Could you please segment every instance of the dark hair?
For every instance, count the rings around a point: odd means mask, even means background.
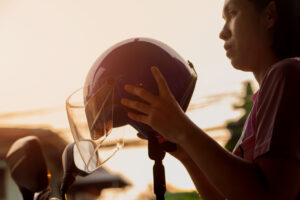
[[[253,2],[258,11],[263,11],[266,6],[271,2],[274,1],[276,5],[277,13],[277,21],[274,27],[274,40],[272,48],[278,57],[282,59],[284,58],[300,56],[300,0],[248,0]]]

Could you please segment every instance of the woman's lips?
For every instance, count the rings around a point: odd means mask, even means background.
[[[224,46],[224,48],[226,51],[232,48],[232,45],[231,45],[227,43],[225,43]]]
[[[228,49],[226,52],[226,56],[229,58],[233,57],[232,56],[232,52],[231,49]]]
[[[229,58],[233,57],[232,56],[232,46],[227,44],[226,44],[225,43],[224,48],[226,51],[226,56]]]

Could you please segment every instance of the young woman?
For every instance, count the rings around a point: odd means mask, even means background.
[[[232,154],[220,146],[190,120],[181,109],[169,90],[165,80],[157,68],[152,66],[151,70],[159,89],[159,95],[156,96],[141,88],[126,84],[125,89],[130,93],[136,95],[149,103],[146,104],[128,99],[122,99],[122,104],[144,114],[139,114],[131,112],[127,115],[132,119],[147,124],[167,139],[177,144],[179,148],[173,155],[179,159],[187,169],[198,191],[203,199],[223,199],[250,200],[300,199],[300,64],[300,38],[300,0],[225,0],[223,11],[225,23],[219,37],[225,41],[224,47],[233,67],[239,70],[252,72],[260,87],[253,97],[254,105],[245,125],[242,136]]]

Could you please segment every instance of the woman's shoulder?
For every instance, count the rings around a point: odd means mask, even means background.
[[[287,73],[300,73],[300,57],[293,57],[291,58],[287,58],[279,61],[272,66],[268,74],[268,75],[272,74],[285,75]]]
[[[299,131],[300,95],[298,91],[300,87],[300,58],[288,58],[274,64],[267,74],[261,86],[258,98],[257,105],[256,126],[257,128],[254,157],[260,156],[268,152],[278,155],[295,159],[299,161],[300,159],[300,151],[299,147],[300,137]]]
[[[264,93],[267,91],[275,91],[273,92],[277,93],[280,91],[286,90],[286,88],[299,88],[300,86],[300,57],[294,57],[292,58],[287,58],[282,60],[278,62],[273,65],[272,66],[265,76],[260,89],[260,93]]]
[[[287,58],[279,61],[272,65],[270,69],[265,76],[264,80],[263,81],[263,85],[265,85],[267,81],[267,83],[271,83],[276,82],[280,80],[292,79],[298,82],[300,81],[300,57],[295,57],[291,58]]]

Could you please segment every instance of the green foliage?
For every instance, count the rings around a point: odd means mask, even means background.
[[[251,99],[253,94],[253,90],[251,86],[251,82],[248,81],[244,83],[244,95],[241,99],[242,102],[241,105],[233,105],[233,108],[236,110],[240,110],[241,108],[244,112],[244,114],[238,120],[234,121],[230,121],[226,124],[226,128],[230,131],[231,135],[231,137],[230,139],[225,146],[225,148],[232,152],[241,135],[244,124],[251,110],[253,103]]]
[[[182,193],[171,193],[167,192],[165,195],[165,200],[201,200],[201,199],[197,193],[196,192]]]

